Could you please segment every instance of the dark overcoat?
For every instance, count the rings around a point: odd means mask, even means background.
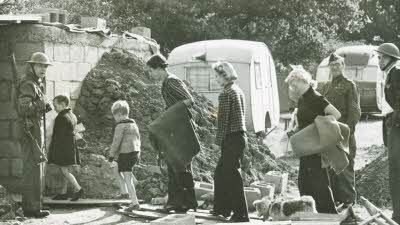
[[[74,130],[77,123],[77,117],[72,113],[70,107],[60,112],[55,119],[52,138],[50,145],[48,157],[48,163],[55,164],[61,166],[66,166],[78,164],[80,163],[79,156],[77,149]]]

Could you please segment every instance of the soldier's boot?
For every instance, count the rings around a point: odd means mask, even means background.
[[[42,218],[46,217],[50,215],[50,212],[47,210],[38,210],[40,211],[32,212],[24,212],[24,216],[27,217]]]

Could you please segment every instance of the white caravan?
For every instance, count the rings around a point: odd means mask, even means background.
[[[268,128],[276,127],[279,124],[280,112],[278,91],[275,68],[272,56],[266,44],[259,42],[240,40],[233,40],[226,39],[222,40],[212,40],[196,42],[183,45],[176,48],[169,54],[168,61],[169,65],[168,70],[189,83],[195,91],[202,94],[213,102],[216,107],[218,103],[218,97],[222,88],[216,83],[214,71],[211,68],[211,64],[221,60],[230,62],[234,67],[238,74],[237,84],[241,87],[245,95],[246,101],[246,126],[249,131],[260,132],[266,132]]]

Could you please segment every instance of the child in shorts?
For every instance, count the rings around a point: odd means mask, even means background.
[[[141,145],[139,129],[134,120],[129,118],[129,104],[125,101],[119,100],[114,103],[111,108],[112,113],[116,122],[114,131],[114,135],[112,144],[110,148],[109,161],[110,162],[116,161],[118,165],[118,170],[119,174],[127,188],[131,202],[130,206],[126,209],[127,211],[134,210],[139,210],[140,208],[134,185],[134,181],[135,179],[132,170],[133,166],[138,162],[140,155],[140,149]]]

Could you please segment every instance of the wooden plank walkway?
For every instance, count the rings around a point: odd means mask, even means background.
[[[43,204],[50,205],[91,205],[106,206],[125,205],[129,205],[131,202],[131,200],[127,199],[115,200],[117,199],[88,199],[84,198],[77,200],[79,201],[61,200],[53,200],[49,197],[44,197],[43,200]],[[22,199],[20,195],[19,196],[13,197],[13,200],[17,202],[22,202]],[[139,203],[143,203],[144,201],[139,199]]]

